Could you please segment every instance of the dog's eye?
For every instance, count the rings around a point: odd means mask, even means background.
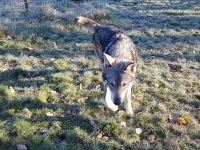
[[[113,88],[114,84],[113,82],[109,82],[109,83]]]
[[[123,87],[127,85],[127,83],[123,83],[122,86]]]

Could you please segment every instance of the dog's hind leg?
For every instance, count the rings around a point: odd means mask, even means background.
[[[124,101],[124,103],[125,109],[129,117],[133,117],[133,112],[131,102],[131,89],[132,85],[128,85],[130,86],[127,91],[126,94]]]

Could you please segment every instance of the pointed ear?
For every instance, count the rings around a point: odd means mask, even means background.
[[[133,77],[135,77],[136,70],[136,66],[135,62],[131,61],[127,61],[126,63],[125,61],[125,67],[124,71],[131,75]]]
[[[116,59],[107,54],[103,53],[103,58],[104,62],[103,63],[103,68],[105,68],[103,69],[108,68],[114,64],[115,60]]]

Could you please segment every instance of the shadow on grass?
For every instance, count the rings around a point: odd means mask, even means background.
[[[92,133],[93,129],[90,124],[90,120],[81,116],[79,113],[80,105],[70,105],[59,103],[55,104],[47,103],[42,103],[35,99],[28,98],[24,98],[19,100],[16,99],[10,100],[3,99],[5,100],[0,102],[0,106],[1,110],[0,115],[0,122],[4,122],[0,126],[0,127],[5,129],[7,133],[5,139],[0,138],[0,147],[8,149],[14,149],[17,144],[22,144],[22,143],[26,145],[28,149],[38,149],[41,147],[45,148],[55,149],[56,145],[59,146],[59,143],[64,142],[70,144],[71,143],[76,144],[76,142],[80,142],[84,145],[87,145],[84,140],[79,134],[75,132],[77,128],[87,133]],[[56,111],[61,108],[63,111],[62,116],[58,115],[59,116],[48,116],[45,111],[50,110]],[[27,117],[31,111],[33,112],[31,116]],[[56,123],[61,121],[62,126]],[[30,126],[30,129],[27,128]]]
[[[7,132],[7,139],[0,139],[0,148],[5,149],[14,149],[18,143],[24,143],[30,149],[66,149],[66,147],[70,149],[90,149],[93,145],[90,143],[95,143],[85,137],[93,131],[89,119],[78,113],[81,107],[81,104],[70,104],[64,101],[55,104],[51,103],[43,103],[33,98],[24,96],[23,98],[9,99],[8,101],[5,96],[0,98],[4,99],[0,103],[0,121],[3,122],[0,126],[5,129],[4,132]],[[176,14],[173,12],[164,11],[158,15],[149,15],[146,13],[139,14],[138,12],[147,8],[147,10],[174,9],[185,10],[185,8],[194,7],[194,1],[189,1],[192,3],[184,3],[184,7],[179,7],[181,3],[176,3],[176,6],[168,5],[163,6],[148,2],[149,5],[145,5],[144,8],[140,9],[142,3],[147,2],[142,0],[143,1],[133,2],[134,7],[139,7],[131,12],[130,11],[128,18],[138,25],[130,25],[121,27],[128,30],[133,28],[139,31],[143,31],[144,28],[149,29],[182,29],[186,30],[193,29],[199,29],[199,25],[197,21],[200,17],[196,16],[188,16],[183,14]],[[185,35],[181,36],[179,35],[169,36],[165,34],[157,37],[153,36],[148,36],[144,31],[144,36],[135,35],[131,35],[131,37],[139,49],[144,50],[148,50],[140,56],[149,60],[153,56],[162,59],[173,61],[182,58],[199,61],[200,57],[199,54],[194,56],[189,52],[185,55],[178,55],[175,51],[167,55],[163,55],[159,50],[163,50],[164,45],[173,45],[177,42],[191,44],[199,43],[199,35],[195,36]],[[26,87],[35,86],[31,83],[36,82],[38,87],[40,87],[45,84],[52,84],[56,87],[59,83],[52,80],[52,74],[57,73],[63,73],[68,70],[74,74],[82,75],[87,69],[91,70],[95,68],[84,67],[79,70],[77,70],[72,67],[65,69],[56,70],[50,69],[44,69],[36,76],[34,71],[29,71],[21,69],[14,69],[10,69],[0,73],[0,81],[2,85],[22,88]],[[16,57],[20,57],[21,53],[23,53],[28,56],[33,56],[42,60],[53,58],[58,59],[64,56],[71,58],[82,56],[88,58],[87,54],[94,54],[86,50],[86,52],[66,50],[38,50],[30,52],[30,51],[22,49],[17,50],[8,48],[6,49],[0,49],[0,54],[2,55],[10,54]],[[44,40],[49,40],[49,36],[56,32],[60,34],[60,38],[56,39],[58,41],[67,35],[66,43],[71,42],[78,42],[87,41],[90,37],[88,34],[76,31],[69,31],[67,32],[55,29],[53,27],[49,27],[44,31],[45,33]],[[88,96],[87,103],[83,105],[89,108],[91,112],[99,111],[92,106],[97,106],[97,102],[94,101],[93,96]],[[26,127],[26,123],[31,127],[35,127],[35,129],[29,128],[34,131],[32,134],[27,133],[23,133],[23,128],[19,129],[15,124],[18,120],[22,121],[22,126]],[[62,108],[64,116],[47,116],[46,113],[51,110],[54,112]],[[35,120],[23,114],[27,109],[32,112],[31,116],[40,115]],[[109,10],[116,14],[124,14],[122,10],[111,10]],[[35,27],[37,34],[41,34],[43,28]],[[78,85],[78,82],[76,76],[72,76],[74,81],[73,86]],[[80,62],[76,61],[72,61],[71,64],[75,66]],[[31,28],[25,27],[24,30],[36,31]],[[179,99],[179,102],[189,105],[189,103]],[[103,142],[101,142],[101,147],[107,148]],[[46,67],[53,65],[49,63],[44,65]],[[194,26],[189,25],[191,22],[195,22]],[[167,42],[165,38],[169,38],[172,40]],[[47,79],[42,80],[38,77],[43,77]],[[147,44],[148,40],[152,42],[152,44]],[[56,125],[57,122],[61,122],[61,124]],[[155,46],[159,43],[160,47]],[[64,25],[64,21],[60,24]],[[77,37],[82,34],[84,36]],[[8,65],[12,66],[12,62]],[[150,49],[154,50],[151,53]],[[199,103],[196,104],[199,108]],[[115,138],[120,141],[116,136]],[[89,91],[87,94],[91,94]]]

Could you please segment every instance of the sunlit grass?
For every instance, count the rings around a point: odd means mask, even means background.
[[[17,144],[23,144],[29,149],[146,149],[199,149],[200,129],[199,123],[200,93],[200,76],[199,72],[200,48],[199,42],[200,32],[199,17],[200,7],[196,2],[142,1],[123,0],[103,1],[86,1],[79,3],[64,1],[56,2],[49,0],[42,5],[35,3],[30,3],[31,11],[26,15],[24,8],[24,2],[20,3],[13,8],[0,2],[0,6],[6,6],[0,13],[0,118],[0,149],[16,149]],[[74,17],[79,15],[89,16],[104,25],[114,25],[123,29],[131,38],[136,45],[139,55],[137,75],[137,84],[132,87],[132,105],[135,116],[129,120],[122,105],[118,112],[113,112],[103,107],[102,102],[103,93],[102,76],[100,67],[92,49],[92,34],[84,28],[73,23]],[[185,125],[180,125],[177,121],[178,117],[184,119]],[[150,135],[156,136],[152,144],[149,139]],[[140,134],[136,133],[136,128],[143,130]],[[170,121],[170,115],[174,120]]]

